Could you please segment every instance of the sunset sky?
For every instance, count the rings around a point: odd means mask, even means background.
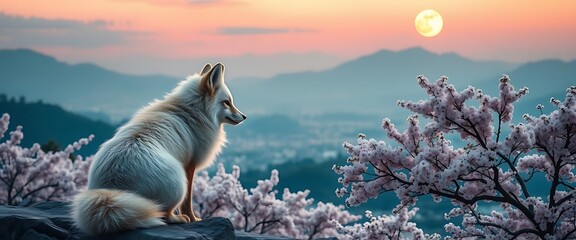
[[[472,59],[524,62],[552,58],[567,60],[576,59],[576,0],[543,1],[539,0],[469,0],[465,1],[443,0],[27,0],[23,1],[0,0],[0,49],[15,48],[31,48],[71,63],[92,62],[117,71],[141,74],[156,73],[178,76],[196,71],[204,61],[222,61],[234,69],[236,63],[235,76],[269,76],[280,72],[325,69],[341,62],[384,49],[397,50],[418,46],[437,53],[453,52]],[[435,9],[444,18],[444,29],[437,37],[427,38],[418,35],[414,27],[414,17],[423,9]]]

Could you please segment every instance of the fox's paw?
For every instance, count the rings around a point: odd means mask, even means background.
[[[190,213],[184,213],[184,215],[188,217],[191,221],[192,222],[197,222],[202,221],[202,219],[198,217],[197,218],[193,212]]]
[[[172,214],[168,214],[166,217],[166,222],[170,224],[183,224],[190,223],[191,221],[191,220],[188,216],[180,214],[178,215]]]

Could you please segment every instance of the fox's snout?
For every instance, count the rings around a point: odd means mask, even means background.
[[[235,111],[231,111],[231,114],[225,117],[228,121],[231,124],[236,125],[241,123],[248,118],[247,117],[247,116],[238,110],[234,108]]]

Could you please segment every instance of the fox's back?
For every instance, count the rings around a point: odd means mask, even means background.
[[[148,139],[137,138],[119,139],[114,138],[104,144],[94,157],[95,158],[90,170],[88,186],[89,189],[114,189],[125,190],[137,193],[147,198],[163,202],[168,199],[161,199],[169,193],[181,192],[185,190],[186,179],[184,170],[180,162],[169,153],[161,148],[157,147],[157,143],[147,142]]]

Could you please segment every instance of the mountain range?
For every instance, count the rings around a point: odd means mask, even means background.
[[[460,89],[472,85],[485,89],[489,93],[496,93],[499,79],[502,74],[509,74],[515,86],[528,86],[531,90],[530,98],[538,98],[538,102],[547,101],[550,96],[560,97],[564,90],[575,82],[576,70],[576,61],[567,62],[555,60],[549,60],[527,63],[522,65],[496,61],[474,61],[452,53],[444,54],[435,54],[420,48],[412,48],[401,51],[392,51],[384,50],[346,62],[331,69],[315,72],[288,73],[265,79],[231,79],[227,81],[235,97],[237,105],[246,113],[276,113],[292,115],[307,114],[339,113],[343,112],[386,115],[394,114],[399,108],[395,106],[397,99],[416,100],[426,97],[416,84],[416,76],[422,74],[433,80],[443,75],[448,76],[450,82]],[[119,73],[107,70],[92,64],[68,64],[46,55],[26,49],[0,50],[0,93],[5,93],[11,96],[23,96],[31,100],[42,100],[60,105],[67,109],[93,116],[103,113],[117,120],[128,118],[137,109],[153,99],[161,97],[177,85],[179,78],[157,75],[138,76]],[[228,66],[227,71],[234,71],[234,66]]]
[[[119,120],[128,117],[138,108],[155,98],[160,98],[175,86],[178,80],[174,78],[159,75],[141,76],[127,75],[107,70],[92,64],[69,64],[59,61],[52,57],[25,49],[18,49],[14,50],[0,50],[0,81],[2,85],[0,92],[13,96],[23,96],[32,101],[41,100],[59,105],[69,110],[81,112],[102,112]]]
[[[383,113],[387,111],[388,106],[394,106],[398,99],[407,97],[418,96],[413,94],[418,87],[415,76],[424,75],[432,79],[445,75],[450,77],[457,86],[464,86],[468,84],[489,79],[495,75],[503,73],[515,68],[515,64],[493,61],[487,62],[473,61],[454,54],[435,54],[420,48],[412,48],[397,52],[384,50],[347,62],[328,70],[319,72],[307,72],[284,74],[265,80],[244,85],[231,82],[229,83],[234,89],[236,95],[241,95],[240,101],[244,102],[249,106],[258,110],[281,109],[286,112],[295,113],[323,113],[328,112]],[[255,90],[259,90],[258,94],[254,94]]]
[[[267,111],[274,109],[289,113],[326,113],[345,112],[387,115],[394,115],[399,109],[396,105],[397,100],[417,100],[425,98],[424,91],[419,89],[416,79],[418,75],[425,75],[432,82],[442,76],[448,76],[448,82],[461,90],[470,85],[475,86],[494,96],[498,93],[498,84],[502,74],[507,74],[516,88],[527,86],[531,91],[524,102],[546,103],[550,97],[563,98],[566,88],[576,83],[576,61],[544,60],[520,65],[495,61],[475,61],[453,54],[435,54],[420,48],[413,48],[402,51],[394,52],[385,50],[353,60],[326,71],[294,73],[279,75],[270,79],[245,84],[229,82],[236,95],[241,95],[240,102],[256,110]],[[260,90],[256,95],[254,90]]]

